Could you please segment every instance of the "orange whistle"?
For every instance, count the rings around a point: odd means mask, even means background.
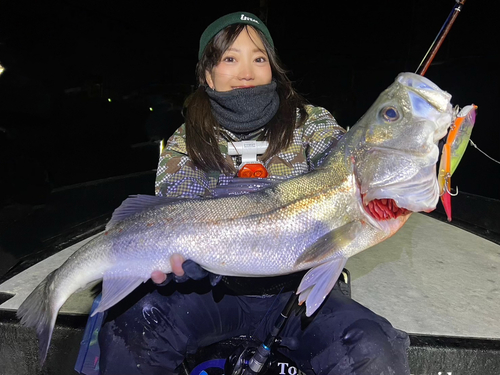
[[[238,177],[245,178],[265,178],[269,175],[264,165],[259,163],[247,163],[242,166],[238,172]]]

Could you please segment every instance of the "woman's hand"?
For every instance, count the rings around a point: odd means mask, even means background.
[[[168,275],[160,271],[153,271],[151,275],[152,281],[161,286],[165,285],[173,279],[177,282],[183,282],[189,279],[200,280],[208,275],[212,286],[215,286],[223,276],[213,274],[205,270],[196,263],[190,260],[185,261],[184,257],[179,254],[173,254],[170,259],[172,273],[168,274]]]
[[[184,277],[185,273],[182,267],[185,259],[182,255],[178,254],[173,254],[170,259],[171,266],[173,274],[179,277]],[[167,279],[167,274],[160,271],[153,271],[151,275],[152,281],[157,284],[164,284]]]

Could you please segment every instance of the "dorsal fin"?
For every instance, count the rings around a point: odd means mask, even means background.
[[[171,197],[162,197],[151,195],[143,195],[132,195],[125,199],[119,207],[114,211],[110,220],[106,226],[106,230],[110,229],[120,222],[132,216],[149,208],[161,205],[174,203],[189,198]],[[213,192],[213,197],[201,197],[198,199],[208,199],[224,197],[245,194],[262,190],[273,186],[278,182],[269,179],[243,178],[234,178],[226,185],[220,185],[215,188]]]
[[[162,197],[150,195],[132,195],[125,199],[118,208],[114,211],[110,220],[106,226],[106,231],[113,227],[118,223],[132,216],[137,213],[141,212],[149,208],[161,205],[168,204],[179,201],[186,198],[168,197]]]

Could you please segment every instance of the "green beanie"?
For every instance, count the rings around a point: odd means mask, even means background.
[[[198,56],[200,60],[206,47],[206,46],[219,31],[232,24],[247,24],[252,26],[262,32],[270,45],[274,48],[274,44],[268,29],[264,23],[259,18],[253,14],[248,12],[236,12],[224,16],[211,23],[204,31],[200,39],[200,44]]]

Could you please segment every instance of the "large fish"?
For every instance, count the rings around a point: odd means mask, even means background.
[[[299,300],[306,303],[306,315],[313,314],[331,290],[349,257],[390,237],[404,224],[413,211],[432,211],[436,206],[439,196],[435,165],[439,155],[437,142],[446,135],[454,116],[449,94],[424,77],[410,73],[402,73],[379,97],[367,112],[339,142],[320,169],[282,182],[262,181],[236,183],[237,190],[261,188],[247,194],[226,193],[219,197],[203,199],[168,199],[151,196],[129,197],[115,212],[103,233],[79,249],[58,269],[47,276],[20,306],[17,314],[24,325],[36,328],[39,339],[41,361],[45,359],[58,311],[71,294],[97,280],[103,279],[102,300],[94,313],[104,311],[118,302],[140,284],[148,280],[153,270],[171,272],[169,257],[176,252],[216,274],[253,277],[279,275],[309,269],[298,288]]]

